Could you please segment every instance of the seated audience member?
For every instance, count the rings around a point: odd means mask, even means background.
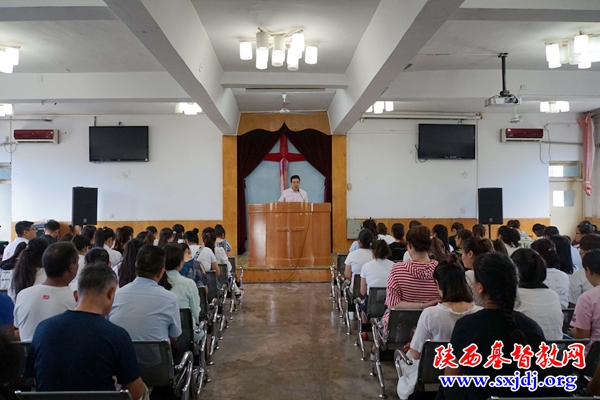
[[[123,260],[112,269],[118,277],[118,287],[121,288],[130,283],[136,278],[135,268],[138,251],[144,246],[143,242],[137,239],[131,239],[125,246],[123,256]]]
[[[129,390],[133,399],[141,399],[146,391],[130,336],[125,330],[108,321],[105,317],[111,309],[116,289],[116,277],[110,268],[104,263],[98,261],[87,266],[81,274],[79,279],[77,297],[77,307],[41,322],[36,329],[28,355],[25,372],[26,376],[35,378],[37,391],[115,391],[115,378],[123,389]]]
[[[472,344],[476,344],[483,361],[474,367],[459,366],[455,368],[449,367],[445,368],[445,375],[491,376],[492,381],[499,375],[512,375],[517,369],[517,363],[504,364],[500,369],[485,368],[484,364],[492,352],[492,347],[497,340],[503,343],[502,353],[504,358],[512,359],[510,354],[514,349],[514,344],[529,345],[534,353],[538,350],[541,342],[545,340],[544,333],[537,323],[525,315],[514,310],[517,293],[518,282],[516,269],[513,262],[505,255],[494,252],[478,256],[474,262],[475,294],[484,300],[484,309],[460,319],[456,322],[450,341],[452,345],[456,363],[463,355],[464,349]],[[506,397],[528,397],[532,394],[525,388],[517,392],[511,392],[510,388],[496,388],[469,386],[464,388],[456,386],[442,389],[446,399],[487,399],[491,396]]]
[[[579,269],[574,272],[570,278],[569,304],[569,308],[574,308],[581,294],[593,288],[592,284],[587,280],[585,269]],[[590,234],[581,239],[579,250],[582,259],[588,251],[600,249],[600,235],[594,234]]]
[[[362,266],[373,259],[371,247],[374,240],[374,235],[370,229],[364,229],[359,234],[358,242],[359,244],[359,248],[348,255],[345,261],[345,271],[344,275],[346,279],[351,280],[353,279],[354,275],[360,275]]]
[[[439,262],[448,260],[449,253],[446,252],[444,244],[439,238],[433,236],[431,248],[429,254],[430,258],[438,261]]]
[[[212,235],[203,236],[203,243],[201,247],[199,244],[198,229],[196,227],[191,231],[187,231],[184,235],[184,241],[189,247],[192,255],[192,259],[201,263],[205,270],[214,270],[217,276],[220,276],[220,270],[214,251],[214,242],[212,239]]]
[[[554,244],[551,240],[545,239],[541,239],[533,243],[531,247],[534,250],[544,259],[547,269],[547,276],[543,283],[558,294],[562,308],[568,308],[569,290],[569,278],[567,274],[560,270],[560,260]]]
[[[456,251],[458,248],[456,241],[457,235],[459,231],[464,229],[464,225],[462,223],[458,222],[454,222],[451,227],[451,234],[453,235],[448,238],[449,243],[450,247],[451,245]]]
[[[2,255],[2,261],[6,260],[12,257],[15,252],[18,245],[23,242],[27,244],[30,239],[36,238],[36,231],[33,227],[33,222],[27,221],[18,221],[15,226],[15,231],[17,235],[17,238],[6,246]]]
[[[579,250],[572,246],[570,248],[572,260],[575,269],[583,269],[581,257],[578,251]],[[553,236],[560,235],[558,228],[554,226],[548,226],[544,231],[544,238],[549,239]]]
[[[151,231],[146,230],[139,233],[136,237],[136,238],[144,243],[144,245],[154,245],[155,236],[154,235]]]
[[[497,238],[499,240],[501,240],[504,245],[509,256],[516,251],[519,247],[519,242],[521,239],[519,232],[515,229],[511,227],[503,225],[498,229]]]
[[[229,260],[226,252],[224,248],[220,246],[218,246],[216,242],[217,238],[215,229],[211,227],[207,227],[202,231],[202,236],[205,247],[211,248],[214,250],[214,254],[218,264],[223,264],[227,266],[227,271],[228,277],[232,279],[232,290],[237,299],[243,298],[243,291],[236,285],[238,284],[234,281],[238,278],[233,276],[233,268]],[[200,260],[201,261],[202,254],[201,253]]]
[[[388,278],[391,270],[394,264],[388,258],[391,252],[390,248],[384,240],[380,239],[374,241],[371,250],[373,260],[367,262],[363,264],[360,272],[361,280],[360,291],[363,296],[367,297],[371,287],[386,287]]]
[[[544,237],[544,231],[546,228],[546,226],[542,224],[537,223],[533,225],[532,229],[534,233],[536,236],[535,240],[543,239]]]
[[[387,227],[385,224],[381,222],[377,224],[376,229],[377,237],[380,239],[385,241],[388,245],[394,242],[394,238],[390,235],[388,234]]]
[[[72,240],[72,243],[75,247],[78,253],[78,267],[76,276],[69,285],[69,288],[73,291],[77,290],[77,282],[80,275],[85,265],[85,256],[89,250],[90,246],[90,241],[86,236],[80,235],[75,235]]]
[[[109,253],[103,248],[95,247],[91,249],[86,254],[84,258],[84,267],[96,261],[101,261],[105,263],[111,267]]]
[[[368,219],[363,221],[361,225],[361,231],[367,229],[365,230],[370,230],[374,237],[378,236],[377,235],[377,226],[375,220],[374,220],[370,218]],[[350,253],[360,248],[358,241],[359,240],[355,240],[352,244],[349,250],[349,254]]]
[[[115,232],[115,240],[112,249],[117,251],[122,254],[124,250],[125,245],[133,238],[134,231],[132,227],[128,226],[122,226],[124,227],[117,228]]]
[[[15,266],[17,262],[18,258],[21,253],[27,246],[27,242],[20,242],[17,246],[13,254],[13,256],[3,261],[0,265],[0,290],[6,290],[10,287],[10,283],[12,279]]]
[[[593,287],[593,289],[587,291],[580,296],[577,302],[571,322],[571,337],[578,339],[584,339],[589,338],[590,342],[587,347],[587,351],[593,341],[600,339],[600,313],[598,312],[600,305],[600,250],[590,250],[583,256],[583,264],[586,276]]]
[[[23,289],[18,295],[14,310],[14,322],[16,330],[15,335],[18,340],[29,341],[33,338],[35,330],[39,323],[44,320],[76,307],[76,302],[72,290],[67,286],[77,274],[78,266],[78,256],[76,248],[72,243],[58,242],[49,246],[43,254],[42,263],[47,279],[42,284]]]
[[[461,259],[466,270],[465,275],[467,281],[474,294],[474,273],[473,268],[476,257],[488,253],[494,252],[492,242],[488,239],[477,237],[473,237],[462,243],[463,251]],[[483,302],[480,297],[476,296],[474,298],[475,304],[482,306]]]
[[[474,236],[472,232],[466,229],[463,229],[459,231],[458,232],[455,239],[456,246],[455,251],[457,254],[462,255],[462,247],[464,242]]]
[[[172,229],[173,231],[174,237],[173,242],[178,243],[183,243],[184,241],[183,234],[184,236],[185,230],[185,229],[183,225],[179,224],[175,224]]]
[[[159,237],[157,245],[158,247],[163,249],[165,248],[167,244],[172,243],[174,238],[173,232],[170,228],[166,227],[161,229],[159,235]]]
[[[0,335],[9,334],[12,340],[14,340],[14,306],[13,302],[7,294],[0,292]]]
[[[190,249],[188,245],[184,243],[179,243],[180,248],[181,247],[184,254],[184,262],[183,267],[181,271],[179,271],[181,275],[190,279],[194,280],[198,288],[204,287],[205,291],[208,292],[206,273],[203,266],[198,261],[193,259],[191,253]]]
[[[46,275],[42,266],[42,255],[49,245],[45,239],[41,238],[34,238],[28,242],[27,246],[21,253],[18,259],[13,272],[13,276],[8,289],[8,294],[15,303],[20,291],[29,287],[43,283],[46,279]]]
[[[153,236],[153,243],[145,243],[147,244],[151,244],[155,246],[159,245],[158,244],[158,240],[160,240],[157,238],[158,234],[158,231],[156,227],[154,226],[148,226],[146,229],[147,232],[151,232]]]
[[[52,219],[46,222],[44,226],[44,233],[39,237],[46,239],[50,245],[51,244],[56,243],[58,239],[60,228],[60,224],[56,221]]]
[[[112,307],[108,316],[109,320],[127,331],[133,340],[164,340],[169,339],[174,342],[182,333],[178,303],[175,295],[157,284],[164,274],[165,256],[165,251],[154,246],[144,245],[138,252],[135,271],[137,276],[134,281],[120,288],[116,293]]]
[[[68,225],[69,231],[69,232],[60,237],[59,241],[64,242],[71,242],[74,236],[74,229],[73,225]]]
[[[517,290],[517,299],[515,305],[515,310],[524,314],[538,323],[542,329],[546,340],[559,340],[563,338],[562,328],[563,322],[563,315],[560,300],[557,293],[544,284],[546,277],[546,264],[543,258],[535,251],[531,249],[519,249],[512,254],[511,259],[517,265],[519,280],[519,286]]]
[[[507,226],[511,227],[517,231],[520,235],[519,247],[522,248],[529,248],[531,244],[533,241],[531,237],[525,233],[522,229],[521,231],[521,226],[520,221],[515,219],[516,220],[509,220],[507,224]]]
[[[448,239],[448,232],[447,227],[441,224],[437,224],[432,228],[432,233],[433,237],[440,239],[443,245],[443,249],[445,253],[445,254],[449,255],[450,253],[454,251],[455,248],[450,246]]]
[[[550,236],[550,240],[554,243],[556,251],[558,255],[559,259],[559,267],[558,269],[565,273],[570,277],[574,271],[574,267],[570,250],[571,246],[569,240],[564,236],[558,235]]]
[[[597,226],[592,224],[590,221],[583,221],[578,224],[576,228],[575,239],[573,242],[574,246],[578,247],[581,240],[584,236],[591,234],[597,234],[598,230]]]
[[[473,236],[485,239],[487,235],[487,230],[485,226],[481,224],[475,224],[472,228],[472,230]]]
[[[415,309],[422,309],[437,304],[440,300],[438,291],[432,275],[439,262],[429,259],[429,253],[432,243],[430,230],[426,226],[418,225],[408,231],[407,236],[407,251],[412,259],[405,262],[396,263],[393,267],[388,278],[385,304],[390,308]],[[387,310],[382,319],[383,328],[386,333],[389,317],[389,310]]]
[[[406,241],[404,240],[405,232],[405,226],[401,223],[396,223],[392,225],[392,233],[394,237],[395,241],[389,245],[391,252],[389,259],[395,261],[403,260],[403,257],[406,252]]]
[[[171,287],[170,291],[176,295],[179,309],[190,308],[194,323],[194,327],[198,327],[199,323],[200,307],[200,299],[197,286],[194,281],[181,275],[180,272],[182,270],[184,262],[184,253],[180,245],[176,243],[170,243],[165,248],[165,266],[167,279]],[[201,339],[201,335],[195,335],[196,342]]]
[[[112,248],[115,238],[115,234],[112,228],[105,227],[97,230],[95,234],[94,241],[94,247],[99,248],[104,248],[108,252],[110,260],[110,266],[114,266],[118,264],[122,259],[122,254]]]
[[[226,233],[222,225],[218,223],[215,227],[216,241],[215,245],[224,249],[228,255],[230,251],[231,253],[232,248],[230,244],[226,239]]]
[[[95,234],[97,230],[97,228],[93,225],[87,225],[81,230],[81,234],[84,236],[88,237],[88,238],[93,245],[94,242]]]
[[[434,270],[433,277],[441,299],[439,304],[425,309],[420,316],[415,332],[410,344],[410,350],[407,355],[413,362],[412,366],[401,362],[402,376],[399,381],[397,387],[398,396],[402,399],[407,399],[414,391],[417,381],[417,374],[422,347],[427,340],[449,342],[451,337],[454,326],[459,319],[466,315],[473,314],[483,308],[473,304],[473,295],[465,279],[464,269],[458,263],[458,255],[452,254],[447,261],[440,262]]]
[[[409,230],[412,229],[412,228],[417,226],[421,226],[423,224],[420,221],[416,220],[411,220],[409,224]]]

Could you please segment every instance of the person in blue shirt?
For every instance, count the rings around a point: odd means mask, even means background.
[[[14,305],[12,301],[8,295],[4,293],[0,292],[0,331],[4,331],[10,335],[14,335],[14,321],[13,317],[14,309]]]
[[[123,389],[129,390],[134,400],[147,396],[147,390],[141,378],[141,373],[131,339],[128,332],[105,319],[112,306],[117,286],[117,277],[106,263],[98,261],[86,266],[79,277],[76,308],[42,321],[38,326],[33,337],[26,364],[25,376],[35,378],[37,391],[108,391],[115,390],[114,375]]]

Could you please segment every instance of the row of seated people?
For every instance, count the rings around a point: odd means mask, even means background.
[[[113,267],[110,251],[110,228],[97,229],[94,236],[96,242],[105,246],[90,248],[90,239],[82,234],[75,235],[70,242],[59,241],[52,244],[44,237],[35,237],[18,243],[13,254],[3,264],[14,264],[11,269],[1,270],[11,274],[9,289],[10,297],[0,292],[0,329],[14,340],[31,341],[31,349],[27,362],[26,374],[35,378],[37,391],[114,390],[115,386],[111,377],[115,376],[123,388],[130,390],[134,399],[140,398],[144,392],[135,356],[132,352],[131,340],[170,340],[175,350],[178,346],[177,340],[182,334],[180,309],[190,309],[193,322],[195,343],[201,343],[205,332],[199,328],[201,311],[200,294],[208,292],[206,270],[214,270],[217,277],[221,272],[214,253],[225,250],[221,247],[215,247],[216,238],[215,229],[208,227],[203,230],[203,246],[198,245],[198,230],[184,232],[182,244],[170,240],[160,248],[136,238],[126,241],[121,259]],[[17,235],[24,238],[22,226],[30,227],[29,222],[17,223]]]
[[[590,339],[585,351],[590,349],[591,343],[600,337],[600,312],[596,305],[600,298],[600,291],[591,289],[600,284],[600,236],[594,233],[589,222],[585,221],[577,227],[578,254],[583,258],[581,269],[572,262],[570,240],[559,235],[555,227],[545,227],[536,240],[521,240],[522,235],[516,226],[504,226],[499,229],[498,240],[506,245],[496,247],[491,241],[462,228],[455,234],[456,252],[446,251],[440,258],[432,249],[437,239],[445,243],[444,231],[439,228],[432,234],[428,228],[416,222],[404,239],[396,223],[392,229],[395,241],[388,245],[380,230],[378,236],[369,227],[362,230],[357,241],[358,248],[350,252],[345,260],[345,277],[352,283],[354,275],[360,275],[360,293],[364,298],[361,315],[363,340],[368,330],[365,312],[370,288],[386,287],[385,304],[388,308],[381,320],[381,330],[386,335],[390,309],[423,309],[410,345],[409,355],[414,362],[401,373],[398,388],[399,398],[407,398],[415,387],[419,353],[425,340],[451,342],[458,360],[463,348],[477,342],[485,361],[495,340],[504,340],[506,355],[511,351],[515,342],[536,344],[543,340],[563,340],[563,307],[575,306],[569,336],[578,339]],[[445,374],[490,375],[490,370],[448,368]],[[390,261],[395,242],[406,247],[406,255],[402,261]],[[594,378],[589,386],[590,393],[600,393],[600,379]],[[468,388],[480,393],[474,397],[504,392]],[[459,324],[458,320],[470,314],[474,314]],[[451,393],[448,398],[460,398]],[[503,369],[502,374],[513,373]]]

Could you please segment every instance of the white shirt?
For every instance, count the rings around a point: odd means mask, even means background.
[[[43,268],[39,268],[36,272],[35,280],[32,286],[39,285],[46,281],[47,277]],[[17,295],[16,295],[13,287],[12,284],[13,281],[11,279],[8,290],[8,294],[11,298],[13,301],[13,303],[16,303],[16,299]]]
[[[78,279],[85,265],[85,256],[80,254],[79,253],[77,276],[69,283],[69,287],[72,291],[76,291],[78,288]]]
[[[7,245],[2,256],[2,261],[3,261],[12,257],[16,248],[18,244],[23,242],[28,243],[27,239],[21,237],[17,237],[15,240]]]
[[[570,284],[568,275],[562,271],[555,268],[547,268],[547,278],[543,283],[558,294],[562,308],[567,308],[569,299],[569,290]]]
[[[575,304],[576,304],[580,296],[585,292],[593,288],[593,285],[587,280],[584,269],[578,269],[570,276],[569,295],[569,302]]]
[[[392,268],[394,264],[391,260],[383,259],[374,259],[374,260],[367,262],[362,266],[360,274],[361,278],[365,278],[366,283],[367,287],[367,295],[371,287],[386,287],[388,278]]]
[[[378,239],[383,240],[389,245],[390,244],[394,242],[395,240],[391,235],[387,234],[386,235],[378,234]]]
[[[177,296],[179,309],[190,308],[191,310],[194,326],[198,326],[199,322],[200,306],[200,299],[198,289],[194,280],[185,277],[175,270],[166,271],[167,278],[172,287],[171,292]]]
[[[307,192],[301,189],[298,190],[298,192],[294,192],[292,188],[288,188],[283,191],[278,201],[279,202],[308,202],[308,199]]]
[[[579,250],[572,246],[570,246],[571,255],[573,264],[575,269],[580,270],[578,269],[583,269],[582,260]]]
[[[219,246],[215,246],[215,258],[217,259],[217,263],[220,264],[226,264],[227,268],[228,276],[231,276],[232,266],[228,258],[227,254],[223,248]]]
[[[109,256],[109,260],[111,264],[112,267],[116,266],[122,259],[122,254],[117,251],[110,248],[110,247],[105,244],[103,247],[108,252]]]
[[[10,286],[10,282],[11,282],[14,270],[14,268],[11,270],[4,270],[0,269],[0,290],[8,290]]]
[[[521,312],[535,321],[542,328],[546,340],[559,340],[563,338],[562,328],[563,322],[563,315],[560,301],[557,293],[550,289],[540,288],[534,289],[518,288],[515,306],[515,311]]]
[[[200,253],[200,254],[196,260],[200,262],[203,266],[206,272],[207,271],[211,270],[211,264],[218,261],[214,253],[210,248],[204,247]],[[193,260],[197,252],[200,247],[199,245],[190,245],[190,253]]]
[[[411,257],[408,251],[406,251],[403,256],[403,262],[410,261],[411,259]]]
[[[61,287],[55,287],[41,284],[24,289],[19,293],[14,310],[14,324],[19,330],[21,341],[31,341],[39,323],[44,320],[62,313],[67,310],[71,310],[75,308],[77,304],[74,298],[73,292],[67,286]]]
[[[357,274],[361,274],[362,265],[373,260],[372,251],[369,249],[360,248],[350,253],[349,253],[345,261],[345,265],[350,265],[351,267],[353,277]]]

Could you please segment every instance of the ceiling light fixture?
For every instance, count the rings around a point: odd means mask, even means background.
[[[546,59],[548,63],[548,67],[552,69],[561,67],[563,64],[577,65],[579,69],[587,69],[591,68],[593,62],[600,62],[600,36],[596,35],[589,35],[581,32],[572,39],[568,39],[557,43],[546,43]]]
[[[570,110],[569,101],[544,101],[540,103],[540,112],[550,113],[569,112]]]
[[[19,47],[10,47],[0,46],[0,72],[5,73],[13,73],[13,67],[19,64]]]
[[[0,104],[0,117],[11,116],[13,115],[13,108],[12,104]]]
[[[271,60],[272,67],[282,67],[286,62],[288,71],[296,71],[299,69],[299,61],[305,52],[305,60],[306,64],[313,65],[317,63],[318,57],[318,47],[313,45],[306,46],[303,30],[301,29],[287,33],[273,33],[259,26],[259,31],[256,35],[255,41],[256,45],[256,68],[263,70],[268,68],[269,53],[269,49],[272,49]],[[240,60],[252,60],[252,39],[244,39],[240,41]]]
[[[197,115],[197,114],[202,112],[201,108],[197,103],[193,102],[181,102],[176,104],[175,112],[179,114],[190,115]]]

